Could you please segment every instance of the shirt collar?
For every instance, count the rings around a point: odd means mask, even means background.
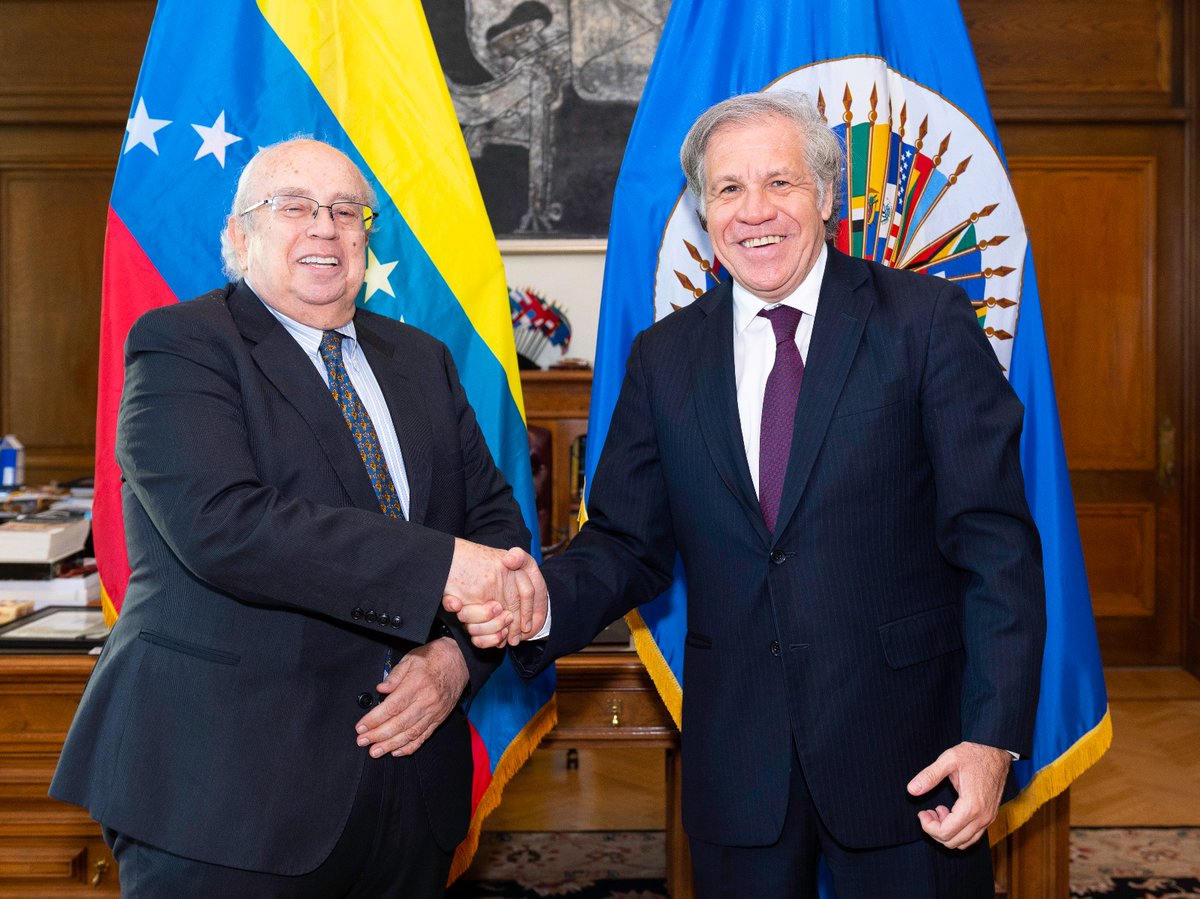
[[[281,312],[263,300],[247,279],[246,284],[264,306],[292,336],[309,355],[318,355],[321,342],[323,338],[323,331],[300,322]],[[334,329],[346,338],[343,342],[343,354],[352,354],[356,348],[356,333],[353,318],[345,324]]]
[[[818,257],[813,266],[805,278],[790,295],[777,302],[769,303],[756,296],[735,281],[732,290],[734,306],[734,334],[740,334],[753,322],[760,311],[780,305],[789,305],[810,316],[816,315],[820,289],[828,256],[826,244],[822,243]]]

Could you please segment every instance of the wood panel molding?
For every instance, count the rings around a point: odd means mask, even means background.
[[[113,176],[113,165],[65,167],[56,165],[15,167],[0,164],[0,330],[0,431],[17,434],[27,446],[26,471],[30,483],[90,473],[94,466],[95,400],[97,385],[96,349],[99,339],[101,273],[105,220],[97,211],[106,209]]]
[[[1150,617],[1154,614],[1156,602],[1156,509],[1152,503],[1110,503],[1091,502],[1077,504],[1077,513],[1094,613],[1098,618]]]
[[[131,86],[135,84],[155,6],[148,0],[42,0],[0,0],[0,111],[0,124],[26,122],[96,122],[123,123],[129,114]]]
[[[1038,0],[961,0],[961,5],[992,107],[1052,108],[1057,116],[1128,107],[1164,110],[1179,102],[1180,90],[1174,67],[1180,37],[1184,0],[1127,0],[1121,4],[1097,3],[1092,0],[1058,0],[1053,4]]]
[[[1067,455],[1074,470],[1154,470],[1156,462],[1155,242],[1157,159],[1146,156],[1109,157],[1093,156],[1036,157],[1011,157],[1008,164],[1033,249]]]

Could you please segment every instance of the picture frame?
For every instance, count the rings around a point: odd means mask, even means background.
[[[103,645],[110,631],[101,608],[86,606],[49,606],[0,627],[0,653],[38,653],[55,652],[88,653]]]
[[[619,5],[575,0],[422,0],[423,9],[495,236],[536,243],[566,239],[603,239],[607,234],[612,197],[626,143],[671,0],[624,0]]]

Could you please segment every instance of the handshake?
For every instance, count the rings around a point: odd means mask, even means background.
[[[528,553],[517,547],[505,551],[479,545],[456,537],[455,549],[443,596],[443,609],[458,616],[477,648],[491,648],[517,644],[532,637],[543,628],[548,614],[547,588],[536,563]]]

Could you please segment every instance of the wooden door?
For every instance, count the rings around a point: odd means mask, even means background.
[[[1065,443],[1103,659],[1107,665],[1180,665],[1183,660],[1184,509],[1179,465],[1181,440],[1192,417],[1184,406],[1181,377],[1185,357],[1188,296],[1185,263],[1194,223],[1183,207],[1194,172],[1185,162],[1189,134],[1182,72],[1185,55],[1195,56],[1195,21],[1185,16],[1185,4],[1168,0],[1132,0],[1121,4],[1045,3],[1021,0],[999,4],[967,0],[963,3],[1007,154],[1014,186],[1031,239]]]

